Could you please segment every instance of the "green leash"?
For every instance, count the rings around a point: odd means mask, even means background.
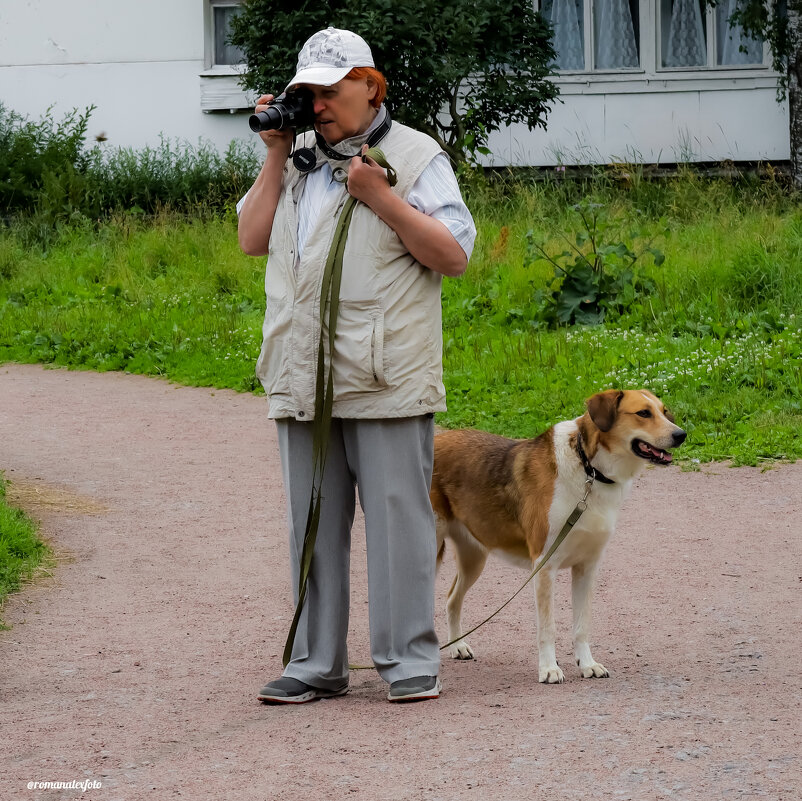
[[[290,660],[298,625],[305,600],[321,512],[321,490],[330,435],[333,401],[333,374],[332,365],[344,254],[350,223],[358,199],[349,195],[344,205],[337,224],[322,278],[320,306],[321,329],[318,346],[316,381],[315,414],[313,424],[313,477],[300,566],[298,601],[283,653],[283,666],[286,667]],[[379,148],[373,147],[362,156],[363,162],[370,158],[386,170],[390,187],[397,184],[397,173],[388,163],[384,154]],[[327,371],[324,343],[324,318],[328,323],[328,342],[329,362]],[[328,304],[328,318],[324,315]]]

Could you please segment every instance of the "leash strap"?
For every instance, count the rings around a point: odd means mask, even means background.
[[[321,512],[321,491],[331,427],[333,400],[333,373],[332,366],[344,253],[350,224],[357,199],[349,194],[338,221],[324,270],[321,287],[320,310],[321,329],[318,346],[316,380],[315,412],[313,424],[313,476],[300,565],[298,602],[283,651],[283,667],[287,666],[291,658],[295,638],[306,595]],[[389,165],[383,152],[374,146],[362,157],[365,162],[369,157],[385,169],[391,187],[397,185],[396,171]],[[324,319],[328,324],[328,366],[326,362],[324,343]]]

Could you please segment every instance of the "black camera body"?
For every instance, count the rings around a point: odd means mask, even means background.
[[[313,125],[315,119],[314,106],[314,96],[311,90],[304,88],[298,88],[287,91],[270,102],[267,109],[256,114],[251,115],[249,119],[249,127],[255,132],[274,130],[297,129]]]

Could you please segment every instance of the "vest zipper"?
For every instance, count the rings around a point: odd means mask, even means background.
[[[379,381],[376,366],[376,318],[372,317],[371,351],[371,366],[374,380],[378,385]]]

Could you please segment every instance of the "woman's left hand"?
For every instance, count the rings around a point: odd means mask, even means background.
[[[467,263],[466,253],[443,223],[415,209],[400,196],[392,191],[385,170],[372,159],[366,156],[368,145],[362,147],[362,155],[352,158],[349,167],[347,187],[349,194],[363,202],[396,233],[408,250],[420,264],[444,275],[460,275],[465,271]]]
[[[347,186],[349,194],[371,207],[382,202],[391,191],[385,170],[372,159],[365,156],[369,148],[365,144],[362,149],[362,155],[353,157],[349,166]]]

